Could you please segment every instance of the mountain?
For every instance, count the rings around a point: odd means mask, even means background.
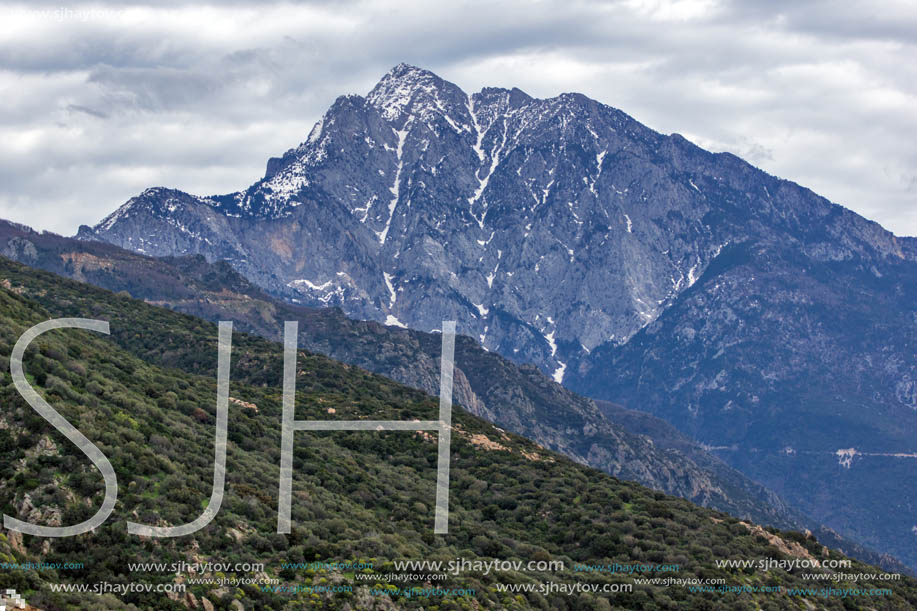
[[[823,526],[701,447],[664,421],[646,413],[577,396],[530,366],[519,366],[460,336],[456,345],[454,399],[472,413],[586,465],[757,523],[786,528],[813,531],[820,541],[858,559],[897,572],[913,572],[889,555],[875,553]],[[239,275],[226,262],[208,263],[200,256],[155,258],[133,253],[105,243],[80,241],[46,232],[40,233],[19,224],[0,221],[0,253],[22,263],[211,321],[233,320],[237,329],[280,342],[283,320],[299,320],[299,345],[435,395],[438,391],[440,336],[347,318],[337,308],[312,308],[294,305],[271,297]],[[43,306],[76,317],[86,302],[61,299],[53,290],[34,296]]]
[[[499,429],[457,408],[453,416],[449,535],[432,535],[432,501],[435,484],[436,444],[420,432],[298,432],[294,456],[293,530],[288,536],[275,533],[281,409],[282,348],[279,344],[241,333],[233,333],[225,498],[212,523],[190,536],[153,540],[126,534],[124,519],[171,526],[197,517],[211,490],[217,327],[208,322],[3,260],[0,264],[0,395],[5,406],[0,421],[3,512],[39,523],[73,524],[92,515],[105,493],[101,478],[81,453],[29,407],[15,389],[7,368],[14,341],[29,327],[64,313],[39,304],[52,291],[63,310],[70,303],[84,316],[111,321],[111,336],[74,329],[41,335],[22,359],[31,385],[108,456],[120,484],[117,507],[108,522],[81,536],[49,539],[6,531],[0,538],[0,552],[7,563],[47,563],[47,568],[0,572],[0,588],[14,588],[41,609],[266,609],[312,607],[343,609],[459,608],[558,609],[798,608],[800,603],[825,609],[909,609],[917,606],[917,582],[910,578],[831,582],[837,588],[883,591],[863,606],[857,598],[822,597],[805,577],[813,568],[751,570],[718,567],[716,560],[846,561],[807,534],[768,530],[608,476]],[[301,419],[408,419],[435,417],[439,405],[427,394],[303,350],[297,357],[297,417]],[[448,571],[432,596],[411,595],[411,588],[432,588],[393,564],[404,559],[455,562],[519,561],[525,569]],[[680,579],[724,580],[721,585],[749,589],[740,596],[656,583],[635,585],[635,579],[670,576],[657,570],[588,569],[615,565],[676,563]],[[591,584],[611,590],[567,594],[540,588],[545,583]],[[141,586],[185,586],[187,591],[167,594],[141,591]],[[877,573],[875,569],[853,561],[849,572]],[[202,568],[173,571],[176,562]],[[118,596],[112,588],[132,585],[131,591]],[[132,563],[145,563],[149,570],[127,570]],[[387,580],[390,573],[407,573],[405,580]],[[230,569],[207,568],[208,563],[226,564]],[[110,588],[97,594],[91,587],[103,584]]]
[[[80,238],[97,239],[155,256],[201,253],[211,260],[227,260],[244,275],[269,291],[313,304],[339,305],[348,315],[434,331],[445,316],[465,321],[465,329],[486,347],[522,362],[533,362],[561,381],[565,362],[609,341],[623,342],[656,317],[672,299],[694,282],[730,236],[709,224],[707,197],[727,188],[715,174],[724,163],[735,173],[745,168],[735,158],[713,163],[682,138],[661,136],[614,109],[573,93],[538,101],[520,91],[489,88],[470,96],[430,72],[402,64],[391,70],[367,96],[339,97],[302,145],[268,162],[266,176],[243,192],[203,198],[164,188],[148,189],[91,229],[81,227]]]
[[[222,260],[270,293],[307,304],[339,306],[348,315],[429,331],[453,317],[483,346],[518,363],[532,363],[576,392],[661,416],[689,437],[834,529],[917,565],[917,477],[913,433],[917,428],[917,314],[914,309],[917,239],[900,237],[794,183],[768,175],[732,155],[707,153],[678,135],[660,135],[617,110],[574,93],[540,101],[514,89],[485,89],[470,96],[428,71],[399,64],[368,95],[339,97],[302,145],[269,162],[266,176],[243,192],[203,198],[161,188],[146,190],[93,228],[81,227],[80,239],[105,241],[151,255],[203,254],[209,261]]]
[[[622,414],[607,416],[591,400],[578,396],[548,378],[533,366],[519,366],[496,354],[485,351],[470,338],[459,336],[456,345],[454,400],[476,415],[578,461],[617,476],[756,522],[787,528],[810,529],[822,540],[868,561],[896,570],[903,568],[834,535],[786,505],[779,497],[693,444],[671,444],[672,428],[657,420],[655,429],[640,424],[635,435]],[[208,263],[202,257],[152,258],[103,243],[79,241],[0,221],[0,253],[20,262],[208,320],[233,320],[237,329],[280,342],[284,320],[299,320],[299,346],[382,375],[434,395],[439,393],[440,335],[348,319],[338,309],[301,307],[271,297],[239,275],[226,262]],[[34,298],[45,307],[76,317],[86,302],[63,301],[54,290]]]

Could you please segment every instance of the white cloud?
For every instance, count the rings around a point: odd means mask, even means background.
[[[0,5],[0,90],[0,216],[69,235],[79,223],[93,223],[145,187],[161,184],[205,195],[244,188],[262,173],[266,159],[298,144],[337,95],[366,92],[393,64],[403,61],[427,67],[471,92],[486,86],[517,86],[541,98],[575,90],[625,111],[661,133],[680,132],[708,149],[732,151],[773,174],[792,179],[902,234],[917,235],[917,66],[917,9],[909,2],[888,2],[857,6],[840,2],[748,2],[632,0],[621,2],[382,2],[369,0],[351,2],[261,3],[68,6]]]

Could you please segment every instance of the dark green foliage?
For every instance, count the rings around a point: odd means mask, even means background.
[[[357,581],[345,571],[281,570],[280,562],[373,560],[376,575],[392,571],[391,560],[511,559],[565,561],[564,573],[464,573],[437,583],[437,587],[474,588],[478,605],[487,608],[584,609],[799,609],[803,599],[774,595],[699,594],[680,587],[636,586],[632,593],[607,595],[511,594],[497,591],[496,583],[568,582],[628,583],[632,575],[572,572],[573,564],[678,563],[678,578],[725,578],[730,585],[812,587],[797,574],[716,569],[716,559],[783,558],[781,552],[733,518],[586,468],[457,409],[453,418],[450,535],[432,535],[437,444],[413,432],[355,432],[297,433],[294,457],[293,534],[276,534],[282,367],[281,346],[253,336],[233,335],[231,397],[257,406],[257,410],[231,403],[226,492],[220,512],[209,526],[187,538],[148,540],[126,534],[125,522],[181,524],[196,518],[209,496],[212,479],[217,331],[213,324],[0,260],[0,275],[14,290],[0,288],[0,354],[7,359],[23,330],[51,317],[78,316],[110,320],[111,337],[71,329],[43,334],[27,352],[25,368],[37,390],[110,458],[119,478],[118,506],[108,522],[91,534],[49,541],[25,535],[19,552],[8,538],[0,538],[0,552],[11,561],[84,562],[81,570],[1,572],[0,587],[14,587],[40,608],[186,608],[160,594],[128,594],[123,597],[51,593],[48,583],[165,583],[175,579],[171,572],[129,573],[128,562],[264,562],[266,574],[288,584],[350,583],[356,591],[321,595],[267,593],[254,586],[191,586],[189,590],[225,609],[235,597],[253,609],[360,607],[354,602],[371,582]],[[62,524],[76,523],[93,515],[103,496],[102,479],[85,457],[30,409],[13,387],[8,370],[0,373],[0,464],[3,470],[0,499],[7,514],[20,516],[26,493],[45,521],[58,514]],[[298,361],[297,419],[435,419],[439,405],[431,397],[360,369],[302,351]],[[867,600],[875,609],[907,609],[917,601],[914,581],[861,583],[857,587],[891,587],[895,595]],[[471,609],[463,596],[396,600],[399,608]],[[820,545],[802,534],[779,533],[821,555]],[[861,601],[816,600],[819,609],[842,609]],[[850,572],[876,572],[856,562]]]

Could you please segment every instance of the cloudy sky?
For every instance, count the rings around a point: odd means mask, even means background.
[[[236,2],[208,5],[167,2],[155,4],[66,4],[0,4],[0,217],[70,236],[81,223],[92,224],[146,186],[168,186],[203,195],[239,190],[262,175],[265,161],[304,140],[312,125],[339,94],[366,93],[388,69],[402,61],[430,69],[470,92],[485,86],[516,86],[540,98],[576,90],[616,107],[662,133],[678,132],[709,150],[733,152],[773,174],[792,179],[902,235],[917,235],[917,2],[878,0],[870,2],[684,0],[485,2],[374,1],[290,3]]]

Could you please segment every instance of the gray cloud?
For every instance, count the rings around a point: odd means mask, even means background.
[[[540,98],[576,90],[623,110],[663,133],[680,132],[708,149],[732,151],[773,174],[792,179],[902,234],[917,235],[914,169],[917,165],[917,67],[911,65],[917,43],[917,10],[907,3],[773,2],[698,0],[629,0],[618,2],[391,2],[369,1],[264,4],[240,0],[211,7],[174,2],[154,5],[96,5],[92,15],[81,6],[0,5],[5,24],[0,42],[0,216],[62,233],[73,233],[78,223],[93,223],[145,187],[162,184],[206,195],[244,188],[261,174],[266,159],[298,144],[338,94],[367,92],[384,72],[401,60],[428,68],[471,92],[486,86],[517,86]]]

